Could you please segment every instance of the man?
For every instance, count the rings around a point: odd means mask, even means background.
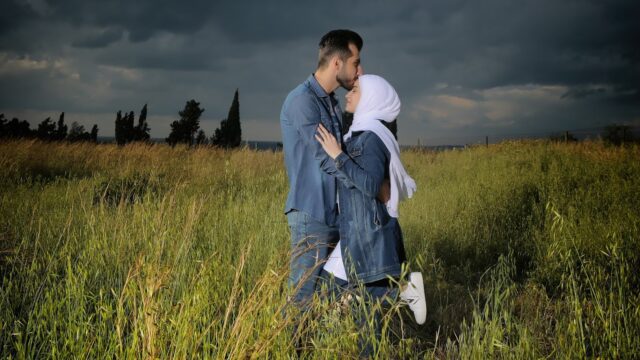
[[[324,35],[320,41],[318,65],[316,71],[292,91],[288,95],[283,105],[280,118],[285,159],[290,188],[285,208],[291,235],[290,285],[295,289],[293,301],[304,310],[304,305],[312,296],[315,290],[317,281],[330,249],[339,239],[337,197],[337,173],[333,161],[324,151],[314,136],[320,123],[341,141],[343,135],[341,130],[342,112],[333,92],[340,86],[348,90],[352,88],[358,76],[362,74],[362,68],[360,64],[360,53],[363,43],[362,38],[355,32],[348,30],[333,30]]]

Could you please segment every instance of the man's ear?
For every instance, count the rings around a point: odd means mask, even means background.
[[[342,61],[338,55],[337,55],[333,57],[332,56],[331,63],[332,67],[337,70],[339,70],[342,64]]]

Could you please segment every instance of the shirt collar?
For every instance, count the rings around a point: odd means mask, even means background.
[[[326,92],[318,82],[313,73],[307,79],[309,86],[314,92],[318,97],[324,98],[329,97],[333,97],[334,93],[328,94]]]

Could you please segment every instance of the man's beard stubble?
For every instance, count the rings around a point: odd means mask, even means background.
[[[341,73],[336,74],[336,80],[339,84],[342,87],[348,91],[352,89],[355,82],[355,80],[353,79],[349,79]]]

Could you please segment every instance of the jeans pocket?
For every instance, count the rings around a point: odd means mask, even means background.
[[[287,214],[288,220],[289,229],[291,234],[292,246],[299,246],[299,243],[307,240],[309,229],[309,215],[303,212],[296,210],[292,210]]]
[[[372,207],[373,222],[377,230],[378,229],[383,225],[383,220],[382,215],[379,208],[379,204],[377,200],[373,198],[371,209]]]
[[[299,227],[299,226],[304,220],[304,216],[303,218],[304,213],[297,210],[293,209],[286,214],[289,227]]]
[[[381,222],[379,218],[379,214],[376,205],[376,207],[373,208],[373,220],[376,227],[380,227],[381,226]]]

